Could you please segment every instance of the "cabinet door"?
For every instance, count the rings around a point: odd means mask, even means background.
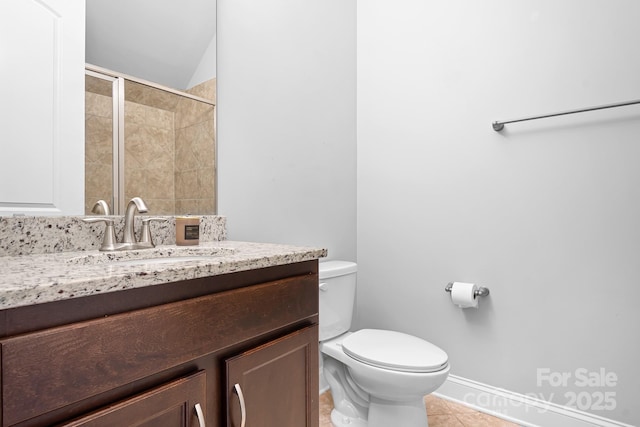
[[[314,325],[226,360],[227,378],[226,388],[227,398],[227,427],[272,427],[276,426],[317,427],[319,423],[318,402],[318,326]]]
[[[65,427],[102,427],[125,426],[172,427],[187,427],[194,426],[204,427],[204,420],[206,396],[206,380],[205,371],[201,371],[191,376],[179,379],[82,417],[70,422],[61,425]]]

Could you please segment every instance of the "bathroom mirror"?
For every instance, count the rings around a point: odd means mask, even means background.
[[[107,200],[114,214],[121,214],[125,201],[139,195],[147,202],[150,214],[162,215],[179,214],[216,214],[215,84],[216,0],[136,0],[90,0],[86,6],[86,60],[91,71],[86,74],[85,151],[85,214],[91,214],[91,209],[98,199]],[[122,85],[121,89],[114,90],[114,85]]]

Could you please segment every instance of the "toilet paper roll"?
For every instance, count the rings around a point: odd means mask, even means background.
[[[478,308],[478,298],[475,297],[475,291],[479,288],[474,284],[472,283],[454,282],[452,286],[451,292],[451,296],[452,302],[461,308]]]

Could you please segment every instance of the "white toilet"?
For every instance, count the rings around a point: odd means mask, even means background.
[[[320,328],[319,337],[322,356],[322,370],[331,390],[335,408],[330,416],[335,427],[428,427],[428,422],[423,398],[443,384],[449,373],[448,356],[442,349],[420,338],[403,333],[385,330],[365,329],[349,333],[352,318],[356,286],[357,264],[345,261],[328,261],[319,264],[319,320]]]

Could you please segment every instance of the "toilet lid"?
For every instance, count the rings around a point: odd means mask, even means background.
[[[352,334],[345,338],[342,343],[343,351],[351,357],[364,363],[382,368],[407,372],[434,372],[444,369],[448,362],[448,356],[442,349],[424,340],[414,336],[398,332],[385,330],[363,329]]]

